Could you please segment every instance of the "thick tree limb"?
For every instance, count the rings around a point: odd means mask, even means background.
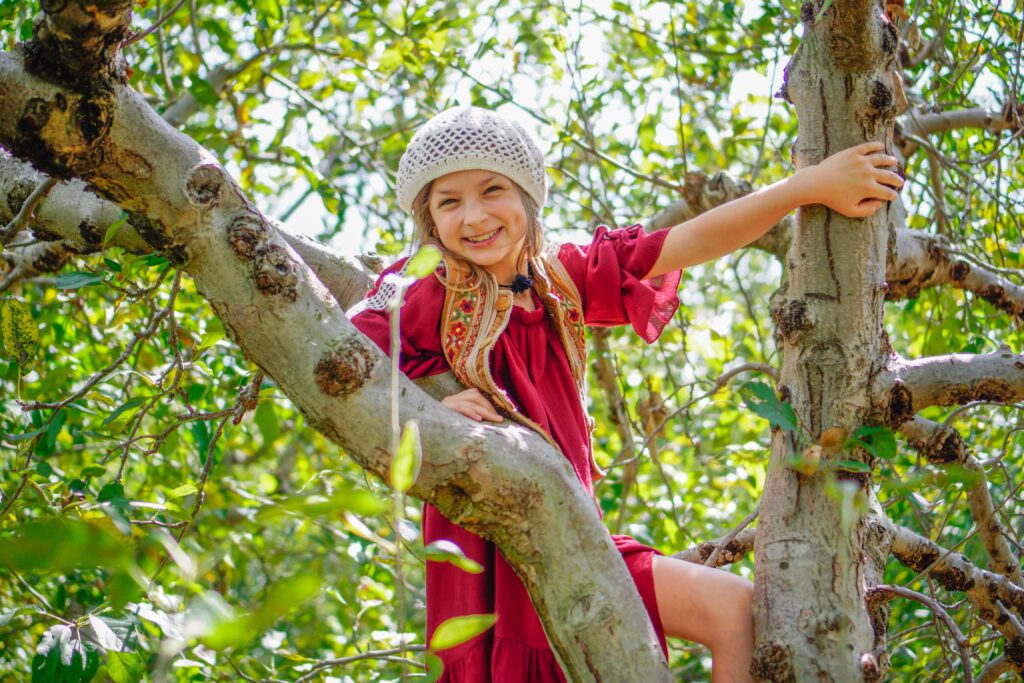
[[[906,528],[894,525],[893,554],[903,564],[920,573],[927,573],[945,589],[956,592],[962,592],[977,610],[977,615],[1006,638],[1004,654],[1008,662],[1017,673],[1024,673],[1024,632],[1003,615],[1000,603],[1019,617],[1024,611],[1024,589],[1012,583],[1005,577],[977,568],[959,553],[951,553],[928,539]]]
[[[254,362],[272,376],[314,427],[340,445],[368,471],[387,481],[391,458],[388,452],[389,365],[381,352],[353,328],[327,290],[210,155],[158,117],[136,91],[112,82],[80,94],[28,76],[21,55],[4,53],[0,55],[0,142],[57,177],[77,175],[127,211],[141,237],[194,277],[198,290],[209,300],[231,336]],[[669,674],[640,598],[592,503],[565,460],[534,433],[516,426],[498,428],[458,418],[402,378],[399,402],[402,415],[419,419],[424,455],[422,473],[410,493],[437,506],[449,519],[495,542],[525,582],[567,676],[572,680],[669,680]]]
[[[957,431],[949,427],[916,415],[899,427],[900,431],[907,439],[909,444],[920,451],[930,463],[940,466],[954,464],[962,467],[977,477],[970,485],[967,492],[971,515],[990,559],[989,568],[1003,575],[1018,585],[1023,585],[1019,561],[1008,543],[996,514],[985,473]]]
[[[1024,317],[1024,288],[1010,281],[988,268],[972,264],[954,251],[943,237],[909,229],[896,230],[896,239],[891,251],[887,273],[888,288],[886,299],[912,298],[917,296],[922,289],[943,285],[949,285],[974,292],[978,296],[1017,319]]]
[[[975,401],[985,401],[1005,404],[1024,400],[1024,354],[1016,354],[1005,348],[989,354],[956,354],[908,360],[893,356],[884,370],[877,375],[873,383],[872,403],[891,427],[897,428],[926,407],[960,405]]]

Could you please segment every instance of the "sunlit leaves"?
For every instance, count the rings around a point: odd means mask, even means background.
[[[778,399],[771,387],[763,383],[755,381],[751,381],[744,384],[740,391],[745,405],[753,412],[767,420],[771,426],[793,431],[797,429],[798,423],[795,413],[789,404]]]

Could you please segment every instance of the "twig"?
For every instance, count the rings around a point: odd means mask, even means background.
[[[741,532],[754,520],[758,517],[759,512],[759,508],[755,508],[752,512],[724,537],[709,557],[705,560],[704,565],[710,567],[716,567],[715,563],[721,553],[736,537]]]
[[[37,207],[49,193],[57,183],[57,179],[51,177],[42,181],[25,200],[18,213],[0,232],[0,244],[8,245],[28,223]]]
[[[879,600],[887,601],[892,597],[897,596],[917,601],[929,607],[933,614],[941,618],[952,634],[962,661],[963,669],[963,680],[967,683],[972,683],[972,670],[969,653],[969,640],[965,638],[943,605],[936,600],[916,591],[901,586],[879,585],[866,589],[865,594],[866,601]]]
[[[423,651],[427,648],[422,645],[407,645],[403,647],[384,650],[373,650],[357,655],[347,657],[325,660],[315,665],[304,675],[296,679],[293,683],[303,683],[310,680],[321,670],[367,659],[379,659],[391,657],[403,651]],[[420,663],[413,660],[402,660],[403,662],[423,667]]]
[[[177,4],[169,10],[148,28],[144,31],[133,35],[122,43],[122,49],[127,47],[143,39],[158,29],[176,12],[183,6],[185,0],[179,0]]]

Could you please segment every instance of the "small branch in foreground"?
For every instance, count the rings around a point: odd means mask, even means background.
[[[731,540],[725,542],[729,535],[711,541],[707,541],[685,550],[675,553],[671,557],[696,564],[719,567],[738,561],[753,550],[756,529],[746,528],[739,531]],[[721,547],[721,551],[713,566],[707,562],[709,557]]]
[[[944,606],[939,602],[916,591],[899,586],[877,585],[866,589],[865,597],[868,602],[877,601],[886,601],[897,596],[917,601],[925,605],[944,622],[951,634],[957,647],[962,662],[964,681],[968,683],[972,683],[972,669],[969,652],[969,639],[965,638]]]

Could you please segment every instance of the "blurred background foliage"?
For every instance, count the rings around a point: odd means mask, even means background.
[[[0,375],[0,679],[73,680],[390,680],[426,676],[421,653],[396,654],[402,638],[423,648],[423,550],[418,541],[419,503],[403,503],[395,515],[390,493],[307,425],[274,384],[244,359],[190,281],[161,258],[110,250],[72,263],[57,277],[31,280],[2,295],[4,344]],[[679,198],[687,174],[725,171],[758,187],[790,174],[796,123],[789,105],[772,97],[799,38],[799,2],[780,2],[343,2],[339,0],[137,0],[135,25],[139,33],[165,20],[125,50],[135,88],[224,163],[267,214],[348,254],[375,250],[390,260],[404,250],[412,225],[397,208],[390,188],[400,154],[416,126],[444,107],[470,103],[499,109],[532,130],[545,144],[554,188],[545,219],[551,239],[584,240],[594,225],[642,223]],[[647,348],[628,330],[614,330],[597,351],[615,370],[612,394],[591,372],[596,458],[612,469],[596,492],[608,526],[671,553],[722,535],[755,510],[766,472],[768,423],[742,407],[740,384],[770,377],[746,371],[711,393],[721,374],[744,363],[778,364],[767,303],[783,273],[774,256],[751,250],[684,273],[679,314],[657,343]],[[907,161],[909,227],[944,233],[964,252],[1021,280],[1021,133],[958,130],[932,139],[949,165],[919,151]],[[930,44],[929,55],[904,73],[911,101],[921,111],[1002,106],[1020,97],[1021,2],[911,2],[900,27],[910,62]],[[908,356],[1021,347],[1021,328],[980,298],[941,288],[887,306],[886,329],[897,352]],[[936,471],[903,443],[878,475],[881,499],[891,517],[985,565],[963,498],[964,478]],[[1024,434],[1019,408],[983,405],[956,412],[931,410],[931,419],[952,418],[987,469],[1000,516],[1018,549],[1024,523],[1018,491]],[[892,680],[945,680],[956,675],[932,616],[917,603],[892,603]],[[29,37],[38,2],[1,1],[0,39],[8,50]],[[675,641],[670,661],[677,680],[710,680],[708,651]],[[964,608],[955,614],[982,663],[1002,648]],[[893,562],[887,580],[957,601]],[[752,557],[729,568],[752,579]],[[54,652],[70,658],[77,673],[55,662]],[[612,418],[621,399],[629,425]],[[398,561],[406,590],[396,590]]]

